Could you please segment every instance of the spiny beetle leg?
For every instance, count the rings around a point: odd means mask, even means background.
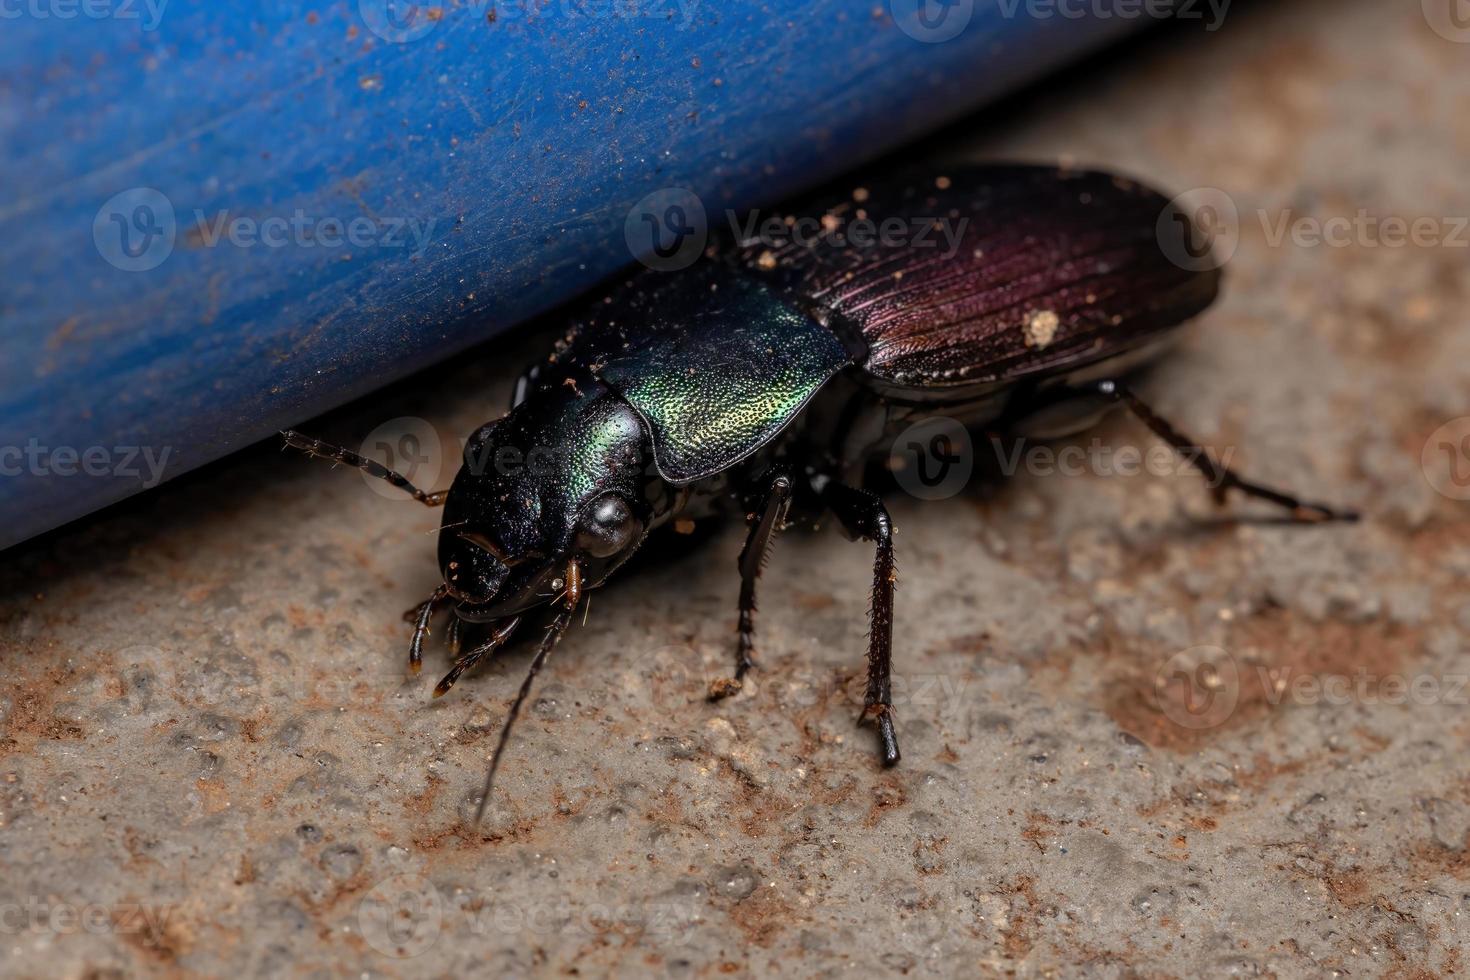
[[[893,609],[896,573],[892,541],[892,522],[881,500],[870,491],[850,487],[834,481],[822,488],[822,499],[836,516],[849,536],[873,541],[876,545],[870,615],[870,642],[868,656],[868,676],[863,718],[877,721],[884,766],[892,766],[900,760],[900,752],[895,732],[891,699],[891,660]]]
[[[1123,383],[1115,380],[1097,382],[1095,390],[1099,395],[1125,405],[1129,411],[1201,472],[1209,483],[1217,506],[1223,504],[1228,490],[1234,489],[1248,496],[1273,503],[1289,511],[1291,520],[1300,523],[1318,523],[1332,521],[1356,522],[1359,516],[1356,512],[1332,508],[1325,505],[1302,500],[1288,493],[1245,480],[1227,466],[1217,462],[1209,452],[1158,415]]]
[[[415,627],[410,644],[409,658],[410,670],[417,675],[422,668],[422,650],[424,638],[429,632],[430,622],[437,608],[449,598],[448,587],[442,585],[434,591],[430,598],[416,607]]]
[[[448,692],[465,672],[478,664],[484,658],[507,642],[520,622],[520,617],[514,617],[500,623],[493,628],[490,638],[458,659],[450,671],[436,686],[432,695],[436,698],[441,697]]]
[[[711,683],[708,694],[709,700],[719,700],[741,691],[744,676],[755,664],[753,659],[754,637],[754,614],[756,610],[756,583],[767,559],[771,543],[775,535],[784,525],[791,503],[793,488],[790,476],[779,473],[771,482],[749,532],[738,562],[741,578],[736,666],[733,678],[717,680]]]
[[[452,616],[446,634],[446,645],[452,657],[458,657],[461,651],[462,632],[464,621],[457,616]]]
[[[287,445],[301,450],[312,456],[330,460],[359,468],[371,476],[381,479],[408,493],[415,499],[427,506],[436,507],[443,505],[448,491],[425,492],[414,486],[408,479],[374,460],[361,456],[346,449],[326,443],[290,430],[280,432]]]

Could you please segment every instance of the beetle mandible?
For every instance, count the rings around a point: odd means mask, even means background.
[[[545,606],[551,619],[500,732],[478,808],[482,818],[512,725],[583,593],[604,584],[656,527],[734,505],[750,526],[738,563],[741,580],[734,675],[710,686],[712,700],[734,693],[753,666],[756,583],[773,537],[791,520],[811,521],[830,510],[849,537],[874,543],[864,719],[876,725],[883,765],[900,761],[890,690],[895,572],[892,523],[880,497],[860,484],[866,463],[885,452],[896,434],[924,417],[944,415],[970,426],[1060,434],[1084,428],[1109,406],[1122,405],[1207,476],[1218,504],[1230,489],[1284,507],[1295,521],[1351,520],[1356,516],[1248,481],[1204,451],[1140,400],[1119,378],[1160,353],[1180,325],[1204,311],[1218,295],[1218,264],[1170,260],[1169,228],[1188,246],[1196,233],[1189,217],[1163,196],[1133,181],[1101,172],[1037,166],[974,165],[941,176],[911,174],[874,182],[849,194],[820,196],[792,214],[829,222],[847,215],[901,220],[907,228],[948,221],[954,249],[860,247],[828,236],[805,242],[726,242],[683,273],[640,272],[578,319],[547,360],[522,375],[509,414],[473,432],[450,490],[428,493],[373,460],[292,432],[283,433],[288,445],[359,468],[444,511],[437,549],[443,584],[411,613],[410,667],[417,673],[433,615],[448,606],[454,666],[434,690],[437,697],[508,640],[525,618]],[[484,638],[461,655],[458,644],[464,624],[481,624]]]

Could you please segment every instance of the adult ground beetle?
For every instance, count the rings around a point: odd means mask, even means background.
[[[711,685],[711,699],[736,692],[753,663],[757,579],[774,535],[790,521],[811,522],[830,509],[849,536],[876,543],[864,718],[876,723],[884,765],[900,761],[889,692],[895,576],[892,523],[880,497],[860,485],[867,462],[886,454],[895,435],[924,416],[945,415],[969,426],[1014,430],[1040,420],[1051,434],[1081,429],[1118,402],[1205,473],[1219,503],[1230,489],[1285,507],[1297,522],[1351,519],[1355,516],[1244,480],[1206,453],[1136,397],[1118,378],[1157,354],[1178,325],[1207,309],[1219,291],[1219,267],[1168,247],[1197,241],[1191,219],[1157,192],[1111,174],[1050,167],[972,165],[946,174],[906,175],[816,199],[789,214],[788,228],[800,217],[827,227],[856,217],[893,228],[944,224],[956,248],[858,246],[829,235],[805,242],[730,241],[711,247],[696,266],[675,274],[643,270],[578,318],[548,359],[521,377],[509,414],[480,428],[466,442],[463,465],[448,491],[426,493],[373,460],[289,431],[288,445],[366,470],[444,512],[437,553],[444,581],[411,615],[410,665],[417,672],[432,616],[446,605],[453,611],[448,641],[457,658],[435,696],[503,644],[534,609],[551,607],[550,624],[501,729],[479,806],[482,817],[509,733],[536,676],[565,630],[584,591],[598,587],[661,525],[733,505],[746,515],[734,677]],[[482,624],[484,638],[461,656],[458,643],[464,624]]]

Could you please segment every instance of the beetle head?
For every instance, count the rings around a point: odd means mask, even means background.
[[[464,463],[447,496],[439,543],[440,566],[461,618],[476,622],[501,619],[560,599],[579,574],[583,587],[596,587],[640,545],[651,520],[645,463],[648,437],[640,416],[627,404],[586,372],[571,372],[543,381],[508,415],[477,430],[466,444]],[[578,564],[578,572],[569,577],[569,564]]]

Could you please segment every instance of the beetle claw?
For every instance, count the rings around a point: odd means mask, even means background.
[[[901,753],[899,749],[892,714],[892,706],[887,704],[875,704],[864,707],[863,719],[873,718],[877,721],[880,743],[880,756],[885,769],[894,766],[901,760]]]

